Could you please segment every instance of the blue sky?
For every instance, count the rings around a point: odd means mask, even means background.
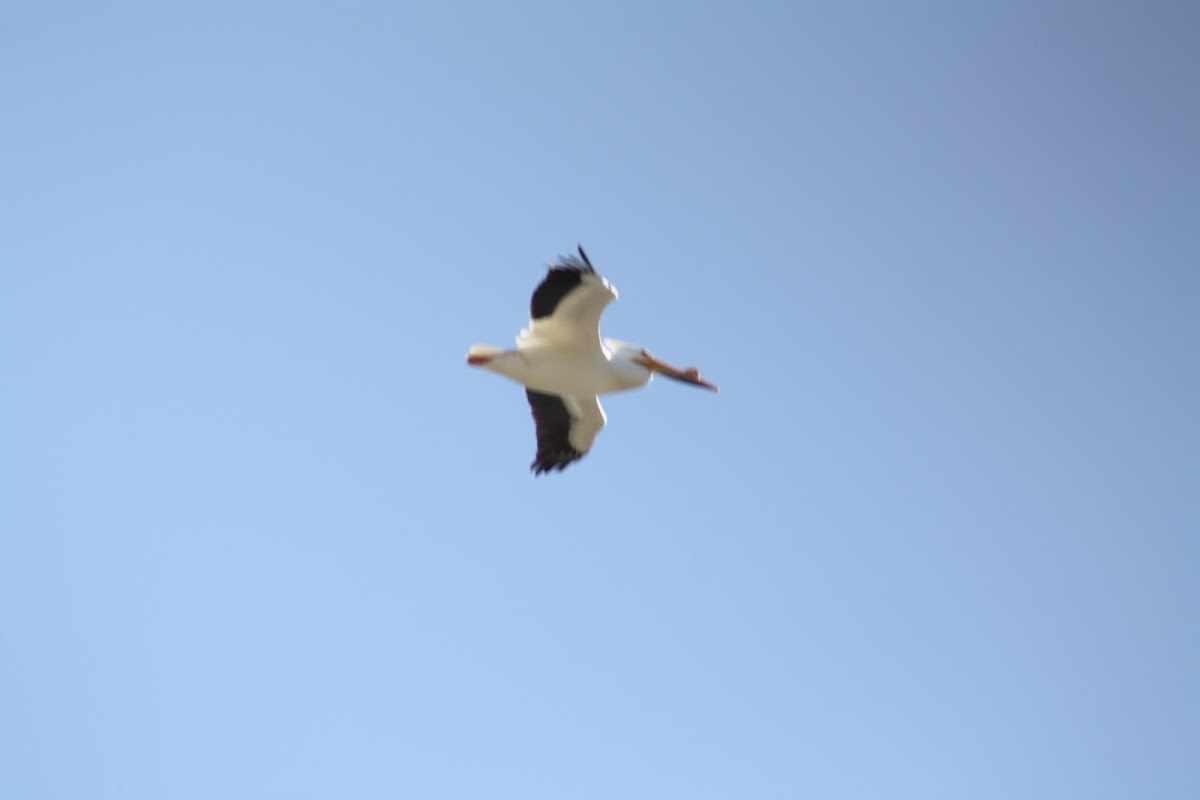
[[[1200,13],[1187,3],[826,4],[14,3],[0,8],[0,219],[0,408],[0,796],[30,798],[746,798],[1184,798],[1200,794],[1199,373],[1200,88]],[[469,344],[512,340],[545,263],[580,242],[619,292],[603,331],[700,369],[723,389],[718,396],[666,382],[605,401],[610,423],[587,458],[560,475],[532,478],[533,428],[521,390],[462,363]]]

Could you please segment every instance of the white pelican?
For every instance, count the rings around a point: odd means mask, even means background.
[[[536,475],[553,470],[559,470],[584,457],[607,420],[597,395],[636,389],[648,384],[655,373],[715,391],[718,387],[702,379],[695,368],[680,370],[661,361],[639,346],[599,337],[599,321],[604,308],[618,296],[616,290],[598,274],[580,245],[579,256],[560,257],[531,296],[530,326],[519,333],[515,350],[477,344],[469,349],[466,363],[492,371],[524,385],[536,427],[537,451],[530,468]]]

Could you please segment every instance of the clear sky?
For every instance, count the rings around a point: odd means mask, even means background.
[[[0,6],[0,790],[8,798],[1186,798],[1200,797],[1200,256],[1200,12],[1194,3],[69,3],[17,1]],[[520,387],[464,365],[468,345],[512,342],[546,262],[580,243],[621,294],[603,329],[720,383],[719,396],[667,382],[604,401],[610,422],[588,457],[558,476],[532,477],[533,425]]]

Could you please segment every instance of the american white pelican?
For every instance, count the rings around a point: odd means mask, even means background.
[[[596,273],[581,245],[578,256],[560,257],[531,296],[530,326],[519,333],[515,350],[479,344],[470,348],[466,363],[492,371],[524,385],[536,427],[537,451],[530,469],[536,474],[562,469],[585,456],[607,420],[597,395],[639,388],[649,383],[655,373],[717,392],[718,387],[702,379],[695,368],[680,370],[661,361],[639,346],[599,337],[599,321],[604,308],[618,296],[616,290]]]

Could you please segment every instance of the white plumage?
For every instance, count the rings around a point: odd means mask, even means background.
[[[604,310],[617,296],[616,290],[595,271],[581,246],[578,257],[566,257],[553,264],[531,298],[530,325],[517,336],[517,348],[508,350],[488,345],[476,345],[469,349],[467,363],[488,369],[525,386],[536,425],[538,450],[531,468],[536,474],[564,468],[588,452],[607,420],[597,396],[637,388],[649,383],[654,373],[713,390],[717,387],[701,379],[696,369],[679,370],[653,357],[649,352],[635,345],[599,337],[599,321]]]

